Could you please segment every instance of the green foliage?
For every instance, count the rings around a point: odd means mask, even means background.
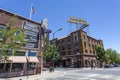
[[[99,46],[95,46],[95,48],[94,48],[97,54],[97,58],[98,60],[103,62],[106,61],[106,57],[109,56],[105,54],[105,52],[104,48]]]
[[[120,54],[117,53],[117,51],[110,48],[111,49],[107,49],[106,52],[109,56],[109,61],[113,63],[116,62],[114,63],[119,63],[120,61]]]
[[[12,54],[15,54],[15,51],[22,48],[22,46],[26,43],[25,38],[26,40],[26,35],[25,35],[23,30],[21,28],[15,27],[13,25],[16,19],[15,16],[14,19],[13,17],[7,25],[6,25],[4,29],[0,29],[0,37],[1,35],[0,39],[1,39],[0,43],[0,47],[2,58],[3,61],[6,62],[8,58],[8,52],[11,51],[12,51]],[[15,34],[19,31],[21,33],[17,34]],[[19,43],[16,43],[17,42]]]
[[[50,59],[48,60],[55,58],[56,60],[60,59],[60,54],[59,54],[57,49],[55,45],[49,45],[49,48],[48,49],[44,51],[44,58],[46,59]]]

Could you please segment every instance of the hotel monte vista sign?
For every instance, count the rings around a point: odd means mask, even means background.
[[[38,48],[39,46],[39,40],[40,30],[40,26],[30,22],[24,21],[23,24],[23,28],[25,31],[25,33],[27,37],[27,42],[25,46],[25,47],[30,48]]]

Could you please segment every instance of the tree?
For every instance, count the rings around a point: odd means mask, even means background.
[[[97,59],[100,61],[105,61],[105,52],[104,48],[99,46],[95,46],[95,50],[97,54]]]
[[[4,69],[5,71],[6,63],[6,62],[10,61],[11,62],[9,59],[9,55],[8,57],[10,51],[12,54],[13,55],[14,55],[16,50],[18,50],[22,49],[23,45],[26,43],[25,38],[26,40],[26,35],[24,34],[24,30],[20,28],[16,27],[13,26],[14,23],[17,18],[16,17],[12,17],[14,18],[11,18],[10,22],[6,25],[5,26],[0,28],[0,38],[1,36],[0,41],[1,39],[0,44],[0,49],[1,53],[0,53],[2,58],[0,60],[1,61],[5,63],[4,65]]]
[[[106,56],[105,51],[103,47],[97,46],[95,45],[94,49],[95,49],[97,56],[97,60],[101,61],[100,62],[100,67],[103,67],[103,62],[107,61],[106,60],[106,58],[107,54]]]
[[[57,49],[55,45],[49,45],[49,48],[48,49],[44,51],[44,58],[50,60],[54,58],[56,58],[56,60],[60,59],[60,54],[59,54]]]
[[[106,52],[109,56],[109,61],[112,63],[118,63],[120,59],[119,56],[119,55],[116,50],[114,50],[110,48],[106,50]]]

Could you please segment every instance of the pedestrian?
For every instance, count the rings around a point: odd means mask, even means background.
[[[91,69],[93,69],[93,61],[91,61]]]
[[[93,61],[93,67],[95,70],[95,63]]]

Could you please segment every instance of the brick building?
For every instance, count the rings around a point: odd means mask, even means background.
[[[92,62],[96,63],[97,66],[98,62],[96,59],[97,55],[96,57],[96,51],[94,50],[94,46],[96,45],[104,47],[103,46],[103,42],[102,40],[98,40],[89,36],[85,31],[81,30],[76,30],[78,31],[75,31],[64,37],[60,38],[56,38],[52,40],[51,41],[52,44],[56,44],[56,45],[58,48],[58,50],[61,56],[61,63],[63,67],[89,67],[91,63]]]
[[[12,60],[12,69],[10,73],[9,71],[10,69],[10,65],[11,63],[7,62],[6,65],[6,71],[8,72],[2,72],[3,67],[4,63],[5,62],[0,62],[0,77],[12,77],[26,75],[35,74],[39,74],[41,71],[41,57],[43,54],[43,48],[41,47],[43,47],[42,43],[43,45],[44,30],[41,26],[41,23],[39,23],[29,19],[23,17],[7,11],[2,9],[0,9],[0,27],[5,27],[5,25],[7,25],[10,21],[10,19],[14,16],[18,17],[17,18],[17,19],[14,24],[13,26],[15,27],[19,27],[25,30],[25,33],[27,37],[27,41],[26,45],[25,45],[23,50],[18,50],[16,51],[16,55],[11,55],[10,54],[9,59]],[[8,73],[9,72],[9,75]]]

